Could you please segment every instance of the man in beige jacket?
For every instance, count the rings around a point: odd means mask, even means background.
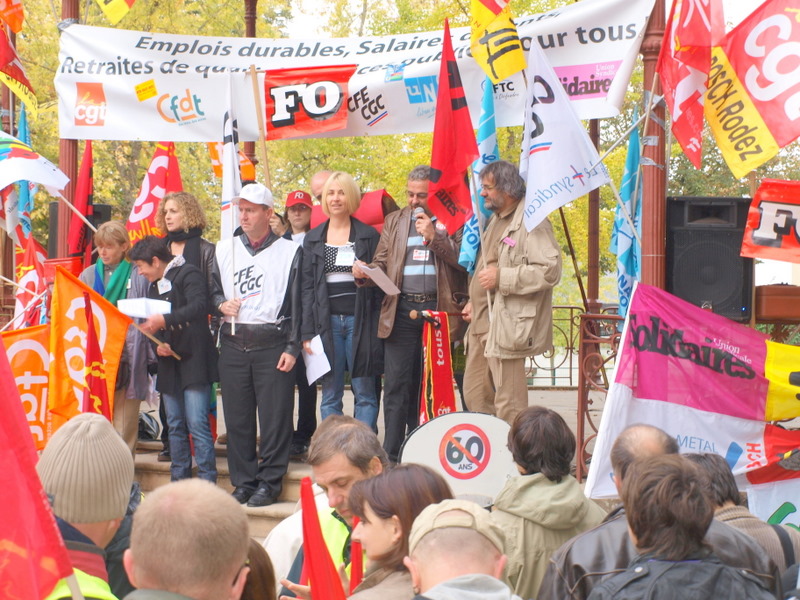
[[[546,220],[529,232],[523,224],[525,183],[515,166],[505,161],[497,161],[486,166],[480,174],[484,204],[495,213],[489,221],[476,262],[476,272],[470,283],[470,301],[465,309],[470,325],[467,335],[467,357],[464,382],[464,397],[469,410],[493,414],[512,424],[517,413],[528,406],[527,382],[524,365],[525,357],[540,354],[552,347],[552,289],[560,280],[562,263],[560,249],[554,236],[550,222]]]

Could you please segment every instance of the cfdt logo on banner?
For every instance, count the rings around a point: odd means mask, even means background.
[[[356,65],[289,69],[277,71],[267,71],[265,78],[265,90],[268,126],[267,137],[271,139],[281,139],[346,128],[347,119],[348,81],[355,71]]]
[[[74,119],[75,125],[86,126],[104,126],[107,113],[107,105],[103,85],[102,83],[87,82],[76,82],[76,105],[74,115]]]

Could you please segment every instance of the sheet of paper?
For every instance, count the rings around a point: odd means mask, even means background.
[[[321,337],[318,335],[311,340],[311,346],[312,352],[308,353],[304,348],[302,352],[305,364],[308,383],[311,384],[330,371],[331,367],[323,348]]]
[[[167,301],[148,298],[135,298],[131,299],[120,299],[116,307],[124,314],[131,317],[140,318],[146,318],[152,315],[161,314],[167,314],[171,313],[171,303]]]
[[[400,290],[396,286],[379,267],[370,267],[362,264],[361,269],[371,278],[374,283],[388,295],[396,295],[400,293]]]

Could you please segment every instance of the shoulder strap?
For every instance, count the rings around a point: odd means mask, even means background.
[[[780,541],[787,567],[793,565],[795,562],[795,555],[792,543],[788,533],[781,524],[770,524],[776,533]]]

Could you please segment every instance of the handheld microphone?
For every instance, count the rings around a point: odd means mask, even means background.
[[[440,322],[438,321],[426,311],[411,310],[409,313],[409,317],[413,320],[420,319],[431,324],[436,328],[440,328]]]
[[[418,207],[414,208],[412,215],[413,219],[416,220],[424,213],[424,208],[418,206]]]

